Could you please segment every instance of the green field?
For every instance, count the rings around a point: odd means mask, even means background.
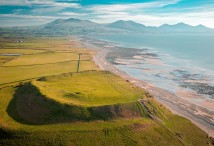
[[[49,52],[51,53],[45,53],[34,55],[24,55],[17,58],[4,64],[3,66],[27,66],[36,65],[51,64],[60,62],[64,62],[73,60],[77,60],[78,58],[78,54],[70,53],[55,53]]]
[[[0,44],[1,48],[0,50],[0,54],[12,53],[13,54],[24,54],[20,56],[0,56],[0,65],[1,63],[0,70],[1,76],[0,81],[0,85],[8,83],[21,81],[29,79],[37,78],[43,76],[53,75],[70,72],[76,72],[77,68],[78,54],[83,53],[81,56],[80,71],[92,70],[96,70],[98,69],[92,61],[91,54],[92,53],[88,51],[86,54],[86,49],[83,48],[78,44],[63,38],[55,39],[57,38],[30,38],[32,39],[27,38],[24,43],[14,43],[14,41],[9,41],[4,39],[0,39],[0,40],[4,42]]]
[[[1,49],[0,52],[2,54],[12,54],[13,53],[27,55],[32,55],[47,52],[45,50],[41,50],[31,49]]]
[[[0,70],[0,145],[21,146],[30,145],[81,145],[85,146],[92,145],[98,146],[103,145],[109,146],[110,145],[130,146],[135,145],[161,145],[178,146],[182,145],[195,146],[211,145],[211,142],[206,133],[201,130],[186,119],[173,114],[163,106],[159,104],[145,91],[136,87],[127,81],[117,76],[105,71],[100,71],[92,61],[92,57],[93,51],[88,51],[84,48],[76,41],[64,38],[25,38],[25,43],[14,43],[14,40],[9,40],[5,38],[1,38],[1,48],[6,49],[14,49],[14,53],[18,53],[20,49],[39,50],[44,50],[41,52],[29,52],[22,56],[7,58],[9,56],[0,56],[7,62],[2,62]],[[84,53],[85,57],[80,61],[80,70],[77,74],[77,58],[75,58],[77,53]],[[71,56],[71,61],[63,62],[58,62],[67,59],[61,55],[67,54],[69,60]],[[4,66],[10,63],[11,66]],[[41,59],[36,60],[37,57]]]

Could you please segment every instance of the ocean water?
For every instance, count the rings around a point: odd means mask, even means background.
[[[129,35],[126,34],[122,35],[108,35],[98,36],[97,38],[113,42],[125,47],[132,47],[141,49],[144,48],[148,48],[159,53],[171,55],[171,57],[177,57],[175,58],[186,60],[198,66],[209,70],[214,71],[214,35],[204,35],[188,34],[182,35],[184,34],[169,34],[171,35],[155,34],[135,35],[131,34]]]
[[[213,101],[213,111],[214,109],[214,35],[178,34],[162,35],[164,34],[143,34],[141,35],[125,34],[122,35],[107,35],[97,36],[94,38],[101,40],[112,42],[116,46],[120,46],[120,49],[127,48],[134,48],[142,50],[142,54],[137,54],[131,59],[124,58],[120,58],[116,59],[117,64],[115,66],[122,70],[126,72],[130,75],[134,77],[148,82],[156,86],[167,90],[179,96],[179,95],[183,96],[185,94],[179,94],[184,91],[192,94],[188,95],[192,97],[188,100],[200,105],[201,100]]]

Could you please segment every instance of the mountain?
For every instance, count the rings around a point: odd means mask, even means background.
[[[122,29],[126,30],[139,32],[140,30],[140,32],[145,31],[146,26],[142,24],[140,24],[130,20],[128,21],[118,20],[120,21],[117,21],[113,23],[106,25],[109,27],[113,28]]]
[[[190,29],[193,27],[189,25],[181,22],[182,23],[178,23],[174,25],[165,24],[160,26],[159,28],[164,29],[178,29],[183,30]]]
[[[161,32],[174,33],[209,33],[209,32],[214,30],[212,29],[202,25],[194,26],[189,25],[181,22],[182,23],[178,23],[174,25],[164,24],[159,27],[158,26],[158,30]]]
[[[72,18],[68,19],[58,19],[49,23],[44,25],[44,28],[67,28],[76,27],[74,28],[79,27],[95,27],[100,24],[96,24],[96,23],[86,20],[83,20]]]
[[[46,24],[42,26],[42,30],[47,33],[50,32],[57,34],[81,34],[88,33],[92,32],[95,33],[99,30],[100,32],[101,30],[103,31],[99,24],[97,24],[93,22],[87,20],[83,20],[72,18],[68,19],[58,19],[49,23]]]
[[[121,20],[117,21],[107,25],[109,27],[114,28],[121,29],[137,33],[214,33],[214,29],[212,29],[202,25],[194,26],[189,25],[181,22],[174,25],[164,24],[158,27],[146,26],[142,24],[134,22],[135,21],[126,21]]]
[[[50,32],[55,34],[56,35],[58,34],[67,35],[71,34],[76,35],[80,35],[97,34],[108,34],[112,32],[113,33],[124,33],[125,31],[123,30],[107,27],[104,25],[93,22],[88,20],[84,20],[72,18],[68,19],[58,19],[42,26],[42,31],[49,33]]]
[[[212,29],[202,25],[194,26],[189,25],[184,23],[178,23],[174,25],[164,24],[158,27],[150,26],[146,26],[142,24],[134,22],[135,21],[127,21],[121,20],[108,24],[99,24],[88,20],[84,20],[72,18],[68,19],[58,19],[46,24],[38,26],[24,27],[16,27],[0,28],[0,35],[13,35],[14,33],[18,35],[29,35],[38,36],[42,35],[55,36],[76,35],[88,35],[109,34],[118,34],[139,33],[160,34],[179,33],[210,34],[214,34],[214,29]]]
[[[199,25],[195,26],[195,29],[199,32],[205,32],[210,31],[214,31],[214,29],[209,28],[203,25]]]

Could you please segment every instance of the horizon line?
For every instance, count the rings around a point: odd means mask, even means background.
[[[194,25],[189,24],[181,21],[177,23],[170,24],[168,23],[164,23],[160,25],[146,25],[142,23],[134,21],[135,20],[128,19],[130,20],[120,19],[116,20],[109,23],[102,23],[98,22],[88,19],[83,19],[72,17],[68,18],[61,18],[55,19],[45,23],[33,25],[25,25],[9,26],[0,26],[0,28],[5,28],[20,27],[28,27],[39,26],[47,24],[53,22],[57,20],[64,20],[75,19],[79,20],[88,21],[98,24],[110,24],[120,21],[128,22],[129,21],[135,22],[135,23],[143,25],[147,27],[157,27],[157,28],[162,26],[165,25],[169,25],[171,26],[179,24],[183,24],[188,25],[193,27],[202,26],[212,29],[214,29],[213,27],[210,27],[202,24]]]

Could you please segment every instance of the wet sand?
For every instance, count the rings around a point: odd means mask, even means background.
[[[196,125],[207,133],[209,136],[214,137],[214,111],[212,111],[194,104],[184,99],[189,96],[188,93],[182,93],[183,98],[180,98],[176,96],[176,95],[165,90],[154,86],[154,85],[144,81],[135,78],[120,70],[107,60],[106,58],[109,52],[113,51],[115,50],[109,49],[103,49],[103,48],[98,46],[98,47],[86,42],[82,44],[87,47],[86,48],[90,49],[94,49],[97,51],[96,55],[92,56],[94,61],[101,70],[106,70],[118,75],[136,85],[137,86],[146,90],[155,98],[155,100],[164,105],[172,112],[186,118],[190,120]],[[209,104],[209,106],[213,106],[208,103],[202,103],[205,104]]]

